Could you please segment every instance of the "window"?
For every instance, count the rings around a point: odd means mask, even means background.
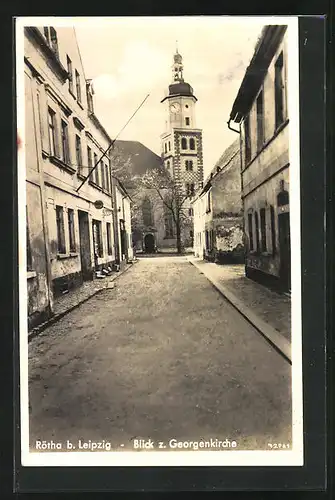
[[[75,70],[76,88],[77,99],[80,104],[81,102],[81,91],[80,76],[77,70]]]
[[[253,232],[253,224],[252,215],[250,212],[248,215],[248,224],[249,242],[249,247],[251,252],[255,251],[254,250]]]
[[[193,230],[190,230],[190,237],[193,241],[194,234]]]
[[[245,162],[246,164],[250,161],[251,157],[251,152],[250,133],[250,121],[249,116],[248,114],[245,118],[244,122],[244,126],[245,146]]]
[[[57,247],[58,253],[62,254],[66,254],[65,241],[64,220],[63,206],[56,206],[56,214],[57,236]]]
[[[274,207],[272,206],[270,206],[270,211],[271,229],[271,234],[272,250],[272,254],[275,255],[276,251],[276,240],[275,221],[275,214]]]
[[[75,137],[76,155],[76,160],[79,172],[81,170],[82,164],[82,151],[81,140],[80,136],[76,135]]]
[[[195,142],[194,138],[190,138],[190,148],[191,150],[195,150]]]
[[[164,148],[165,153],[167,153],[167,143],[165,143]]]
[[[170,167],[170,161],[167,161],[166,166],[168,170]]]
[[[99,177],[99,168],[97,168],[99,167],[95,168],[95,179],[94,181],[98,186],[100,182]],[[97,164],[98,160],[97,155],[98,154],[94,153],[94,162],[93,169]]]
[[[193,216],[194,214],[193,208],[189,208],[188,212],[189,216]]]
[[[263,91],[261,91],[258,96],[257,99],[256,103],[257,117],[257,150],[259,151],[262,149],[264,141],[264,125],[263,104]]]
[[[190,125],[190,119],[191,118],[187,117],[185,118],[185,122],[187,126]]]
[[[267,250],[266,231],[266,213],[265,208],[261,208],[260,211],[260,219],[261,239],[261,250],[262,252],[266,252]]]
[[[68,164],[70,163],[69,146],[68,127],[68,124],[63,120],[61,122],[61,130],[62,150],[62,158],[64,162],[64,163]]]
[[[194,196],[195,187],[194,183],[187,183],[186,186],[186,192],[187,196],[191,197]]]
[[[52,27],[50,27],[50,40],[51,46],[56,55],[58,56],[58,43],[56,30]]]
[[[105,179],[104,165],[102,161],[100,162],[101,178],[101,186],[103,190],[106,188]]]
[[[90,147],[88,146],[87,145],[87,150],[88,166],[88,173],[90,173],[92,169],[92,151]]]
[[[186,138],[182,138],[181,141],[181,148],[183,149],[187,149],[187,140]]]
[[[108,255],[112,255],[112,246],[111,223],[107,222],[106,224],[107,238],[107,249]]]
[[[103,255],[103,246],[101,228],[101,221],[94,220],[92,221],[93,237],[93,242],[94,252],[96,257],[102,257]]]
[[[171,151],[171,144],[169,140],[168,145],[168,150]]]
[[[75,235],[74,216],[74,210],[72,209],[68,209],[68,220],[69,238],[70,248],[70,252],[76,252]]]
[[[283,52],[281,52],[275,64],[275,125],[276,129],[283,123],[284,119],[284,93],[283,70]]]
[[[106,189],[109,193],[110,191],[110,183],[109,168],[107,164],[105,166],[105,173],[106,185]]]
[[[27,271],[31,271],[32,269],[32,256],[31,245],[29,227],[28,219],[27,206],[26,209],[26,255],[27,267]]]
[[[52,156],[56,156],[56,127],[55,112],[50,108],[48,108],[48,123],[49,139],[50,155]]]
[[[142,203],[142,210],[143,224],[146,226],[152,226],[153,224],[152,211],[152,204],[149,198],[145,198]]]
[[[69,90],[72,94],[73,92],[73,77],[72,62],[68,55],[67,58],[67,68],[68,74]]]
[[[185,163],[186,171],[193,171],[193,161],[191,160],[186,160]]]
[[[259,233],[259,223],[258,214],[256,211],[254,215],[255,223],[255,229],[256,243],[256,247],[258,253],[260,250]]]

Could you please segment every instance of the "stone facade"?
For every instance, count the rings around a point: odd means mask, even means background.
[[[290,290],[290,229],[289,206],[289,134],[287,98],[287,35],[285,26],[266,26],[263,31],[251,64],[246,73],[237,97],[234,103],[230,118],[240,125],[242,144],[241,152],[242,170],[242,194],[244,209],[244,218],[246,249],[246,274],[250,277],[273,286],[278,286],[284,290]],[[265,67],[267,71],[260,71]]]
[[[197,195],[193,203],[194,211],[194,229],[195,239],[194,252],[197,257],[202,257],[220,263],[237,263],[244,262],[243,217],[241,194],[241,183],[240,166],[239,139],[228,147],[215,165],[205,182],[203,188]]]
[[[182,57],[177,51],[174,57],[174,62],[172,68],[172,83],[167,94],[161,102],[165,104],[165,112],[167,117],[165,130],[161,137],[162,158],[164,166],[174,181],[184,200],[182,205],[185,219],[182,225],[182,240],[184,247],[193,246],[194,240],[194,228],[192,199],[197,191],[203,187],[203,157],[202,130],[196,127],[196,116],[195,107],[197,100],[191,86],[184,81]]]
[[[122,260],[118,243],[120,236],[118,224],[114,224],[114,208],[117,189],[112,179],[109,153],[104,157],[87,182],[77,191],[85,177],[100,158],[112,140],[94,113],[91,82],[86,80],[73,28],[27,27],[24,31],[25,113],[26,129],[18,132],[24,139],[26,166],[27,246],[28,312],[29,326],[34,326],[43,319],[52,315],[54,297],[92,277],[95,271],[109,266]],[[103,209],[95,206],[96,201],[102,202]],[[130,220],[129,201],[126,209]],[[130,233],[129,222],[126,230]]]

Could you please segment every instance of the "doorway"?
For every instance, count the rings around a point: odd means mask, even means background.
[[[289,212],[285,212],[278,215],[279,242],[280,260],[280,281],[284,291],[290,291],[291,287],[291,262],[290,239],[290,227]]]
[[[83,280],[86,281],[92,279],[92,273],[91,250],[89,229],[89,220],[88,213],[83,211],[78,210],[79,229],[80,249],[81,268]]]
[[[145,253],[154,253],[155,247],[154,237],[153,234],[147,234],[144,239],[144,245]]]
[[[125,260],[124,259],[128,260],[128,252],[127,237],[127,233],[125,228],[125,224],[124,220],[120,220],[120,234],[121,252],[121,256],[122,256],[121,260]]]

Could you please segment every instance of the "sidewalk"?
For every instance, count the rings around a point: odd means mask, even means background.
[[[96,278],[92,281],[85,282],[80,286],[59,297],[54,300],[54,315],[45,322],[32,329],[28,334],[28,339],[30,340],[50,325],[57,321],[66,314],[74,309],[101,291],[112,286],[111,284],[121,275],[134,265],[138,261],[134,261],[130,264],[127,264],[123,270],[118,272],[114,272],[111,275],[104,278]]]
[[[188,260],[202,272],[232,305],[238,309],[254,327],[258,330],[291,361],[291,301],[289,297],[270,290],[264,286],[245,277],[244,269],[244,265],[219,265],[193,257]]]

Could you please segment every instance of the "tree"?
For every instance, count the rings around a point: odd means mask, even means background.
[[[185,202],[190,199],[193,193],[187,193],[179,182],[172,178],[166,169],[162,168],[158,168],[146,172],[139,180],[139,184],[143,186],[144,188],[153,190],[156,193],[164,208],[165,216],[171,218],[175,227],[176,233],[176,239],[177,253],[181,254],[183,250],[182,231],[184,227],[190,224],[190,218],[188,214],[188,210],[185,206]]]

